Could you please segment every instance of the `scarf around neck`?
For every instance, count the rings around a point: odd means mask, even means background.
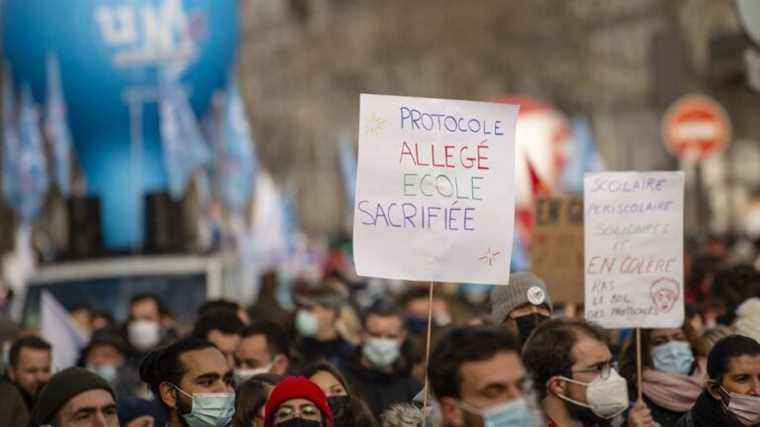
[[[698,367],[692,375],[686,375],[661,372],[650,368],[645,368],[642,377],[642,390],[644,395],[657,405],[671,411],[682,413],[690,410],[702,392],[705,378],[704,372]]]

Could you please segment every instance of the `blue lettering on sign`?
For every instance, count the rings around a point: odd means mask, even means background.
[[[502,127],[502,121],[498,120],[492,121],[480,118],[469,118],[447,114],[421,111],[415,108],[401,105],[399,109],[401,125],[401,129],[405,129],[419,131],[450,133],[464,133],[488,135],[495,135],[499,136],[504,135]]]
[[[433,229],[447,231],[475,231],[475,216],[476,208],[469,207],[461,208],[457,205],[457,200],[446,206],[426,205],[421,202],[395,202],[385,203],[362,200],[357,204],[357,209],[361,214],[359,222],[363,225],[376,227],[380,226],[409,229]]]

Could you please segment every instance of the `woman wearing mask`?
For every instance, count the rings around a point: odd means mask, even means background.
[[[644,401],[650,409],[653,419],[664,427],[672,426],[693,406],[700,394],[705,376],[704,366],[696,362],[693,347],[694,333],[687,322],[682,328],[641,330],[641,350],[643,367],[642,378],[642,390]],[[637,396],[636,359],[636,348],[635,341],[631,340],[624,350],[620,365],[621,375],[628,379],[630,396]]]
[[[677,422],[676,427],[727,427],[760,426],[760,344],[752,338],[736,335],[732,335],[719,341],[708,355],[707,372],[709,378],[706,382],[705,388],[693,408]]]
[[[305,378],[292,376],[286,378],[273,389],[265,406],[265,412],[264,427],[334,427],[333,416],[324,393],[317,385]]]
[[[303,375],[319,386],[326,395],[333,414],[335,427],[372,427],[377,424],[365,401],[358,397],[354,392],[350,391],[346,380],[336,367],[324,361],[320,361],[309,366],[303,371]]]

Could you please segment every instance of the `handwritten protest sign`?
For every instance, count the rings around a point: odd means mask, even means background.
[[[514,136],[518,107],[513,105],[361,94],[357,190],[354,214],[354,254],[357,274],[366,276],[408,280],[497,284],[507,284],[514,222]]]
[[[680,327],[684,319],[683,275],[683,204],[684,176],[682,172],[619,172],[588,174],[584,177],[585,241],[585,319],[608,328],[665,328]]]
[[[576,197],[540,197],[535,202],[535,220],[530,245],[531,270],[544,280],[554,303],[583,303],[584,266],[583,200]]]

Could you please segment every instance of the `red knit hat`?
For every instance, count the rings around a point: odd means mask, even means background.
[[[321,412],[324,420],[329,427],[333,427],[333,416],[325,394],[316,384],[304,377],[300,376],[291,376],[286,378],[275,387],[266,403],[265,410],[265,426],[270,427],[273,425],[275,413],[281,404],[289,400],[300,398],[308,400],[315,404]]]

